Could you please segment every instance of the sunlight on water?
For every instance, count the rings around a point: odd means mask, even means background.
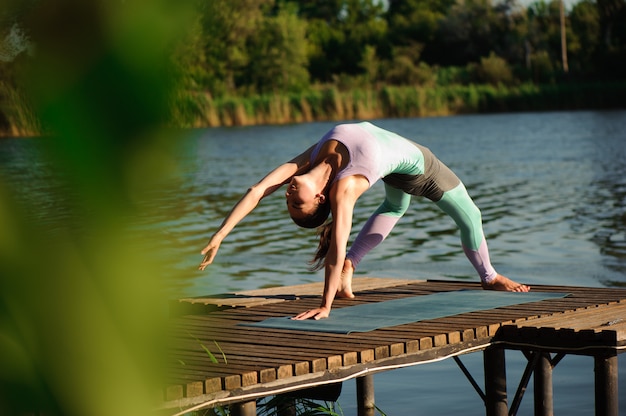
[[[625,179],[624,112],[579,112],[572,113],[516,114],[419,119],[379,120],[377,124],[396,131],[429,147],[459,175],[482,211],[485,231],[495,267],[502,273],[533,284],[621,285],[625,283]],[[302,125],[210,129],[197,131],[185,142],[181,155],[182,175],[163,196],[162,216],[152,222],[165,236],[157,249],[170,259],[167,266],[176,292],[191,295],[309,282],[321,279],[320,274],[307,271],[307,263],[317,244],[313,231],[298,229],[287,216],[282,190],[264,200],[224,241],[214,265],[201,274],[194,270],[200,257],[197,253],[246,189],[274,167],[302,151],[326,132],[335,123],[311,123]],[[386,241],[362,261],[357,274],[421,279],[444,277],[471,281],[477,279],[459,247],[458,232],[454,223],[427,200],[415,197],[412,206]],[[382,184],[378,183],[358,201],[354,217],[354,234],[383,199]]]
[[[417,119],[380,120],[376,123],[425,144],[460,176],[481,211],[494,266],[502,273],[531,284],[626,285],[626,122],[626,112],[540,113]],[[335,123],[314,123],[299,125],[195,130],[182,145],[179,160],[182,171],[162,193],[153,217],[143,219],[142,226],[156,230],[163,239],[153,242],[155,255],[162,264],[173,294],[186,296],[321,280],[320,274],[307,271],[307,264],[317,244],[314,232],[297,228],[287,216],[282,189],[267,198],[224,241],[214,264],[202,274],[196,270],[200,249],[247,188],[274,167],[294,156],[326,132]],[[475,281],[473,271],[460,249],[457,226],[428,200],[414,197],[411,207],[387,240],[362,261],[357,274],[421,279],[442,277]],[[23,190],[21,197],[40,200],[41,210],[30,215],[54,228],[55,218],[66,216],[42,184],[51,174],[39,158],[37,140],[5,140],[0,148],[0,165]],[[378,183],[360,199],[354,212],[354,234],[383,199],[382,183]]]
[[[533,284],[626,285],[626,155],[624,111],[471,116],[425,119],[378,120],[377,124],[396,131],[427,146],[457,173],[480,208],[493,262],[498,271]],[[215,264],[202,274],[195,270],[201,248],[245,190],[270,170],[300,152],[328,130],[334,123],[313,123],[301,125],[195,130],[180,148],[181,173],[160,196],[155,214],[141,225],[156,230],[163,239],[154,243],[155,256],[160,258],[174,294],[193,295],[315,281],[322,277],[307,270],[307,264],[316,246],[314,231],[298,229],[287,216],[282,189],[269,197],[224,240]],[[427,200],[415,197],[411,207],[387,240],[360,263],[358,274],[422,279],[443,277],[474,280],[473,271],[459,248],[459,237],[454,223]],[[37,142],[33,140],[5,140],[0,149],[0,165],[24,190],[22,198],[37,198],[42,210],[30,215],[53,226],[56,218],[70,214],[59,209],[40,179],[52,174],[39,162]],[[354,234],[382,200],[382,183],[378,183],[360,199],[354,212]]]

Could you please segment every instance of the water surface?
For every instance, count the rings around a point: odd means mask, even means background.
[[[482,212],[485,231],[495,269],[513,279],[532,284],[571,285],[598,287],[626,287],[626,111],[480,115],[414,119],[387,119],[374,122],[429,147],[445,163],[459,175]],[[292,158],[317,140],[336,123],[312,123],[296,125],[193,130],[180,143],[180,174],[161,190],[155,211],[140,224],[157,232],[153,250],[163,264],[163,276],[170,297],[189,296],[320,281],[324,275],[307,271],[307,263],[316,248],[314,231],[298,229],[288,218],[282,189],[261,202],[255,211],[237,226],[223,243],[214,264],[202,272],[196,270],[202,247],[244,191],[277,165]],[[414,198],[412,206],[385,242],[363,259],[355,276],[479,281],[463,253],[455,224],[426,199]],[[452,360],[375,375],[377,405],[389,415],[484,415],[483,403]],[[38,156],[38,140],[5,140],[0,143],[0,168],[21,192],[19,197],[38,204],[35,220],[55,224],[55,218],[70,215],[54,197],[47,179],[51,173]],[[554,370],[555,415],[593,415],[593,359],[568,355]],[[354,217],[355,234],[385,195],[379,182],[359,200]],[[526,362],[519,352],[507,352],[510,402]],[[346,382],[339,402],[346,415],[356,414],[354,381]],[[482,385],[482,359],[480,353],[464,356],[463,360]],[[532,414],[532,383],[518,414]],[[620,384],[626,385],[626,368],[620,368]],[[621,406],[626,406],[626,388],[622,388]]]
[[[501,274],[532,284],[571,284],[589,286],[623,286],[626,282],[626,112],[580,112],[515,114],[418,119],[378,120],[376,124],[395,131],[427,146],[457,173],[482,211],[485,231],[494,265]],[[223,243],[215,263],[203,274],[193,270],[200,257],[194,257],[244,191],[275,166],[294,156],[321,137],[335,123],[311,123],[300,125],[198,130],[185,144],[181,177],[168,198],[164,199],[160,218],[165,246],[171,247],[176,290],[189,295],[318,281],[321,275],[309,273],[305,266],[315,248],[315,234],[309,230],[300,230],[288,219],[282,190],[262,201],[258,208],[237,227]],[[474,272],[459,248],[459,237],[454,223],[425,198],[414,198],[412,205],[390,237],[360,264],[358,275],[410,278],[443,278],[475,280]],[[353,232],[357,231],[383,198],[382,184],[378,183],[359,200],[355,215]]]
[[[626,284],[626,111],[605,112],[571,112],[487,115],[421,119],[379,120],[374,122],[427,146],[458,174],[482,211],[485,231],[494,265],[500,273],[530,284],[541,284],[622,287]],[[191,295],[320,281],[323,275],[306,272],[306,263],[315,249],[315,237],[309,230],[298,230],[287,217],[282,190],[263,201],[256,211],[238,226],[223,244],[215,263],[203,274],[192,270],[199,259],[188,254],[200,248],[244,190],[275,166],[300,152],[324,134],[335,123],[313,123],[301,125],[203,130],[189,140],[185,158],[185,174],[167,212],[169,247],[177,247],[175,290]],[[478,280],[459,247],[459,238],[454,223],[427,200],[414,198],[413,204],[389,238],[361,262],[357,275],[420,279],[439,278],[472,281]],[[452,360],[375,375],[377,405],[389,415],[484,415],[482,401]],[[593,361],[590,357],[568,356],[553,370],[555,414],[586,416],[594,413]],[[380,182],[360,199],[354,218],[356,232],[384,197]],[[508,351],[507,355],[510,404],[527,361],[520,352]],[[339,402],[346,415],[356,414],[354,382],[347,382]],[[482,354],[465,355],[462,359],[482,386]],[[533,415],[531,382],[518,414]],[[620,382],[624,385],[626,374],[621,357]],[[626,389],[621,389],[622,407],[626,405]]]

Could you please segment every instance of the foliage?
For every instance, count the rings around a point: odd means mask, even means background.
[[[199,345],[202,349],[208,356],[211,362],[217,365],[219,362],[217,358],[202,341],[198,338],[189,333],[190,337],[192,337]],[[213,340],[214,345],[216,346],[220,353],[223,360],[224,364],[228,364],[227,358],[224,352],[217,342],[217,341]],[[181,361],[181,365],[185,365],[187,364]]]
[[[257,412],[258,416],[272,416],[276,414],[282,414],[286,411],[297,416],[344,416],[339,406],[339,413],[334,409],[339,405],[332,402],[326,402],[322,404],[312,400],[306,399],[294,399],[284,396],[274,396],[267,398],[261,399],[257,401]]]
[[[531,68],[533,80],[538,83],[548,84],[554,82],[554,72],[553,61],[545,50],[535,53],[530,56]]]
[[[523,7],[515,0],[324,0],[193,0],[194,8],[185,33],[171,50],[172,64],[171,73],[178,82],[170,95],[171,124],[186,127],[245,124],[254,119],[260,122],[287,122],[331,117],[337,120],[355,111],[335,105],[336,113],[330,117],[327,107],[319,107],[310,101],[322,91],[370,90],[379,91],[389,86],[449,87],[479,83],[512,85],[532,82],[537,84],[588,81],[625,80],[626,74],[626,7],[626,0],[581,0],[566,11],[564,25],[570,72],[564,72],[561,47],[560,0],[538,0]],[[6,64],[0,76],[8,92],[0,95],[0,126],[5,133],[41,130],[41,126],[15,82],[22,57]],[[10,16],[24,14],[37,0],[22,3],[12,0]],[[246,97],[254,102],[240,107],[233,102]],[[0,31],[2,37],[12,26],[7,23]],[[347,105],[353,107],[372,107],[371,103]],[[252,113],[263,106],[264,117]],[[217,114],[215,108],[228,109]]]
[[[262,93],[283,91],[284,92],[296,92],[305,89],[309,82],[309,75],[306,68],[308,62],[306,38],[306,23],[297,16],[295,9],[290,3],[280,7],[275,15],[270,16],[263,20],[258,35],[249,39],[250,59],[251,65],[247,66],[243,75],[248,81],[250,89]]]
[[[36,115],[31,101],[16,81],[16,77],[12,76],[11,72],[12,68],[0,66],[0,132],[7,132],[14,136],[32,136],[37,134],[43,130],[40,121]]]
[[[128,2],[57,0],[50,2],[3,1],[2,6],[17,6],[10,20],[18,20],[36,47],[34,56],[18,55],[12,62],[2,62],[2,86],[9,85],[10,94],[1,88],[0,107],[13,125],[20,126],[18,112],[5,110],[28,104],[27,118],[32,114],[51,132],[28,162],[41,171],[41,182],[28,189],[17,189],[11,182],[0,178],[0,336],[0,414],[100,415],[149,414],[158,403],[155,394],[165,383],[161,369],[163,362],[163,297],[156,265],[145,257],[150,231],[133,232],[133,220],[144,213],[142,206],[174,165],[163,127],[167,121],[171,82],[170,53],[189,17],[187,2],[163,0],[139,0]],[[24,198],[22,194],[36,190],[41,198]]]
[[[513,73],[508,63],[502,58],[495,55],[492,51],[488,57],[482,57],[479,64],[476,69],[478,80],[482,83],[494,85],[503,84],[508,85],[513,82]]]
[[[323,83],[332,81],[334,76],[348,74],[352,76],[363,73],[364,69],[360,63],[364,61],[364,55],[368,47],[378,50],[386,37],[387,29],[387,23],[382,17],[383,11],[380,3],[372,0],[350,0],[338,9],[334,16],[325,15],[321,19],[317,13],[307,14],[309,9],[304,9],[303,17],[309,21],[308,39],[310,54],[310,62],[308,68],[312,80]],[[368,59],[372,59],[371,51]]]
[[[268,124],[279,124],[320,120],[336,120],[369,119],[388,117],[408,117],[441,116],[460,113],[508,111],[585,109],[587,104],[597,108],[608,108],[620,106],[626,96],[626,83],[622,82],[608,84],[598,83],[583,84],[573,83],[553,86],[528,83],[505,85],[500,74],[496,71],[493,75],[494,85],[471,83],[467,85],[399,86],[388,85],[377,89],[363,89],[355,88],[343,91],[331,86],[289,95],[265,95],[245,97],[232,96],[219,100],[205,100],[206,106],[200,113],[212,115],[202,119],[210,126],[222,126]],[[477,77],[479,66],[471,66],[451,75],[445,72],[450,77]],[[540,70],[541,56],[534,63]],[[495,62],[503,62],[496,57]]]
[[[598,68],[594,58],[599,52],[600,27],[600,23],[597,6],[590,0],[583,0],[575,5],[570,14],[571,26],[572,30],[568,39],[568,52],[573,69],[583,74],[595,72]]]

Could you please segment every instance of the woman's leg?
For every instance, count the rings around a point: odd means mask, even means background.
[[[497,273],[491,264],[487,245],[482,228],[482,219],[480,211],[468,194],[463,184],[461,183],[453,189],[445,192],[440,200],[435,204],[453,219],[459,228],[461,233],[461,239],[464,252],[478,273],[483,283],[491,283],[495,278]]]
[[[385,184],[385,188],[386,196],[383,202],[367,221],[357,236],[348,253],[347,257],[355,268],[364,256],[384,240],[409,207],[411,196],[401,190]]]
[[[356,238],[347,254],[342,272],[342,278],[341,285],[337,293],[337,297],[345,297],[350,298],[354,297],[352,290],[352,277],[354,270],[365,255],[383,241],[406,211],[410,203],[411,196],[402,191],[385,184],[386,196],[384,201],[368,220]]]
[[[452,218],[459,227],[464,252],[480,276],[483,288],[493,290],[528,292],[530,287],[511,280],[504,276],[497,273],[491,264],[487,245],[482,228],[482,219],[480,211],[466,191],[464,186],[461,182],[457,187],[445,192],[440,200],[436,202],[437,206]]]

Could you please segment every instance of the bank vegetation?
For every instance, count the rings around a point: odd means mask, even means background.
[[[195,2],[194,15],[184,37],[171,46],[170,77],[176,83],[168,103],[171,116],[167,123],[177,127],[196,127],[291,123],[324,120],[369,119],[387,117],[413,117],[503,111],[536,111],[623,107],[626,95],[626,0],[583,0],[565,7],[561,0],[539,1],[523,6],[514,0],[391,0],[384,2],[373,0],[213,0]],[[29,100],[21,75],[31,62],[26,47],[24,52],[0,64],[0,135],[40,134],[46,130]],[[16,26],[4,25],[5,46]]]

